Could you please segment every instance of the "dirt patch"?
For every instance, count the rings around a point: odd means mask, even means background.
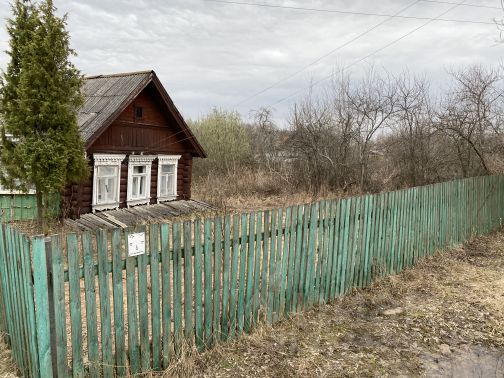
[[[479,238],[461,248],[455,248],[422,261],[413,269],[406,270],[402,274],[385,278],[365,290],[359,290],[332,303],[295,316],[272,327],[260,327],[252,334],[233,342],[221,345],[210,351],[183,361],[187,374],[207,377],[292,376],[415,376],[504,377],[504,233],[498,233]]]

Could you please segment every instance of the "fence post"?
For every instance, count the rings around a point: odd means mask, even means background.
[[[37,336],[39,356],[40,373],[41,377],[53,377],[53,369],[51,341],[50,318],[49,314],[50,308],[49,296],[51,292],[49,289],[48,270],[45,242],[44,238],[40,237],[36,237],[33,241],[33,265],[38,268],[33,270],[34,278],[36,306],[36,318]]]

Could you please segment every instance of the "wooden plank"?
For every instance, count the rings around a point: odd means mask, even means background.
[[[101,338],[103,369],[103,375],[106,377],[113,377],[113,371],[112,367],[114,363],[114,359],[112,353],[112,342],[111,319],[109,295],[108,264],[108,238],[107,231],[102,229],[97,234],[98,269],[98,277],[100,305],[101,334]]]
[[[184,243],[184,320],[185,326],[184,331],[185,341],[189,347],[193,345],[194,330],[193,319],[193,314],[192,310],[193,306],[193,292],[192,288],[193,284],[192,271],[192,255],[191,251],[192,243],[192,221],[184,221],[183,225]]]
[[[331,266],[328,270],[329,273],[328,276],[327,288],[328,298],[329,301],[337,297],[337,280],[340,273],[338,270],[338,266],[340,255],[340,250],[339,246],[340,242],[340,229],[342,225],[340,221],[341,221],[342,200],[340,199],[332,202],[333,211],[332,216],[332,222],[330,225],[332,231],[332,237],[330,237],[330,242],[329,247],[331,251],[330,254]]]
[[[161,310],[160,284],[159,237],[159,224],[151,224],[149,228],[150,265],[151,285],[151,316],[152,362],[152,369],[155,371],[160,371],[162,367],[161,354]]]
[[[298,308],[298,299],[300,296],[300,278],[301,264],[302,244],[303,216],[304,206],[297,206],[297,214],[295,234],[296,234],[295,247],[294,270],[293,282],[292,295],[292,299],[291,312],[295,313]]]
[[[309,233],[308,247],[307,266],[305,280],[305,286],[304,299],[306,306],[305,308],[311,308],[313,304],[314,300],[315,273],[316,253],[317,233],[319,217],[319,204],[315,203],[311,208],[310,214]]]
[[[230,256],[231,242],[231,220],[230,215],[226,215],[224,219],[224,240],[223,263],[223,282],[222,305],[221,330],[221,340],[225,341],[228,339],[229,329],[229,302],[230,272],[231,260]]]
[[[181,357],[183,336],[182,323],[182,262],[181,260],[182,256],[180,236],[180,222],[172,223],[172,234],[173,256],[173,292],[174,312],[173,310],[174,318],[174,350],[177,357]]]
[[[260,295],[260,285],[261,263],[262,246],[263,224],[263,216],[262,211],[257,211],[256,229],[255,233],[256,237],[255,250],[254,276],[253,289],[253,311],[251,323],[253,328],[256,325],[259,319]]]
[[[126,274],[127,308],[128,334],[128,345],[130,372],[132,375],[140,373],[140,350],[138,334],[139,325],[138,320],[137,294],[136,285],[136,257],[130,257],[126,245]],[[127,243],[129,233],[134,233],[134,229],[126,229],[124,237]]]
[[[146,371],[151,369],[151,354],[150,345],[148,305],[148,294],[147,271],[148,256],[145,253],[136,257],[137,261],[138,296],[139,319],[140,353],[141,360],[140,361],[142,371]],[[146,227],[143,225],[137,226],[135,231],[139,233],[146,233]],[[148,241],[148,236],[146,235],[144,240]]]
[[[268,268],[268,289],[266,311],[266,320],[269,325],[273,323],[274,292],[275,272],[276,253],[277,241],[277,210],[272,208],[271,213],[271,219],[270,246]]]
[[[204,349],[204,334],[202,304],[203,293],[202,282],[202,260],[201,229],[201,222],[198,217],[194,222],[194,284],[195,292],[194,290],[195,310],[195,342],[197,347],[200,352]]]
[[[302,234],[301,249],[301,256],[299,276],[299,290],[297,303],[298,311],[303,310],[307,304],[305,300],[307,294],[306,291],[306,277],[307,273],[308,253],[308,240],[310,213],[310,204],[306,204],[303,208],[303,226],[301,236]]]
[[[58,377],[66,377],[68,369],[67,366],[67,339],[65,301],[64,274],[64,270],[60,236],[51,236],[52,254],[52,273],[53,289],[55,324],[56,348],[56,353],[57,365],[56,369]]]
[[[204,308],[205,330],[205,343],[206,347],[210,347],[213,343],[213,331],[212,333],[213,319],[212,286],[212,260],[213,256],[212,245],[212,232],[210,219],[205,219],[204,226]]]
[[[221,302],[222,264],[222,218],[218,216],[214,221],[214,260],[213,303],[213,334],[214,342],[217,342],[220,338],[221,332],[220,328],[221,306]]]
[[[237,335],[241,335],[244,329],[244,309],[246,289],[247,251],[247,242],[246,244],[247,236],[247,214],[241,214],[241,223],[240,254],[240,259],[239,278],[238,282],[239,286],[238,296],[237,313]]]
[[[232,260],[231,267],[230,290],[230,307],[229,311],[230,315],[230,323],[228,339],[233,339],[235,335],[237,324],[237,308],[238,286],[238,271],[239,249],[240,245],[239,241],[240,229],[240,218],[238,214],[233,215],[233,221],[232,230],[233,234],[232,243]]]
[[[82,233],[82,242],[84,271],[85,292],[86,310],[87,339],[88,347],[89,374],[92,376],[97,376],[101,374],[99,354],[97,327],[96,298],[95,274],[94,267],[92,242],[92,238],[89,232]]]
[[[294,278],[295,272],[296,243],[296,230],[298,211],[298,206],[293,206],[291,209],[291,221],[286,228],[288,227],[288,232],[289,254],[287,272],[286,302],[285,305],[284,317],[288,317],[292,311],[293,297],[293,288],[295,280]],[[263,261],[267,261],[267,259],[263,259]]]
[[[327,217],[325,231],[325,261],[322,268],[322,272],[321,293],[319,299],[319,303],[327,303],[330,299],[330,290],[331,276],[333,261],[333,256],[334,248],[333,250],[334,234],[334,214],[336,202],[334,201],[327,201],[326,214]]]
[[[125,332],[124,305],[123,282],[122,255],[121,248],[122,250],[121,238],[122,234],[121,230],[116,228],[111,233],[112,270],[113,306],[115,352],[115,356],[116,372],[117,376],[124,376],[127,374],[126,367],[127,362],[126,357]]]
[[[322,267],[324,259],[324,249],[325,245],[324,243],[326,215],[325,208],[326,201],[322,200],[319,204],[318,228],[317,229],[318,236],[317,237],[315,249],[314,272],[313,297],[313,304],[318,304],[320,299],[320,291],[322,276]]]
[[[264,211],[264,230],[262,258],[261,277],[260,300],[260,305],[263,311],[265,321],[266,319],[266,311],[268,304],[268,276],[269,258],[269,254],[271,234],[271,215],[269,210]]]
[[[33,265],[38,268],[33,270],[35,293],[35,301],[37,305],[35,310],[37,325],[37,340],[39,360],[39,371],[41,377],[53,377],[50,335],[49,310],[48,287],[47,264],[46,259],[45,242],[43,237],[35,237],[33,240]]]
[[[162,365],[164,369],[168,369],[171,352],[170,350],[171,346],[171,297],[171,254],[169,242],[170,240],[170,228],[168,224],[163,224],[160,226],[161,254],[161,259],[162,309]]]
[[[289,206],[286,210],[284,233],[283,247],[281,268],[280,287],[279,317],[280,319],[286,313],[286,309],[285,305],[286,301],[287,271],[290,250],[289,252],[290,227],[291,219],[291,212],[292,210]]]
[[[254,262],[254,256],[255,248],[254,250],[255,230],[255,214],[251,213],[249,217],[248,245],[247,258],[247,269],[246,290],[244,316],[244,330],[247,334],[251,331],[252,325],[252,306],[253,284]]]
[[[72,346],[72,372],[74,377],[84,377],[84,368],[82,356],[82,326],[81,303],[80,280],[80,261],[77,235],[73,233],[67,235],[68,272],[68,283],[70,287],[69,295],[71,324]]]

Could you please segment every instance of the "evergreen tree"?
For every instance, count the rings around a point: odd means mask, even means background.
[[[85,179],[90,172],[85,157],[84,145],[79,133],[77,122],[77,112],[83,101],[81,90],[84,78],[71,62],[69,58],[75,54],[69,44],[69,35],[66,29],[66,17],[58,17],[52,0],[45,0],[37,4],[29,0],[16,0],[12,5],[13,17],[8,21],[7,28],[10,38],[10,61],[6,71],[2,73],[0,89],[0,116],[2,123],[0,162],[2,169],[0,180],[10,188],[24,190],[34,185],[37,195],[39,225],[45,230],[49,194],[61,192],[67,184]]]

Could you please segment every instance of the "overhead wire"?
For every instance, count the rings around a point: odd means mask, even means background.
[[[427,20],[431,21],[448,22],[464,23],[479,24],[494,25],[494,21],[484,21],[468,20],[437,18],[417,16],[395,15],[380,13],[353,11],[330,9],[313,8],[290,6],[278,5],[262,3],[255,3],[238,1],[228,0],[203,0],[208,2],[232,5],[237,5],[270,8],[294,10],[303,11],[344,14],[364,16],[368,16],[389,17],[406,19]]]
[[[433,20],[428,20],[428,21],[404,34],[383,46],[375,50],[369,54],[363,57],[344,67],[338,71],[338,74],[342,73],[349,68],[359,63],[384,50],[398,42],[404,39],[433,22]],[[325,81],[334,77],[335,73],[333,73],[320,79],[311,84],[309,87],[301,89],[270,104],[267,106],[273,106],[278,104],[290,98],[295,96],[305,90],[310,89],[319,84]],[[454,9],[464,4],[466,0],[465,0],[460,3],[457,3],[448,9],[440,13],[438,17],[441,17],[448,13]]]
[[[284,77],[263,89],[251,95],[237,103],[233,106],[239,106],[258,96],[279,85],[289,80],[294,77],[303,72],[307,69],[315,65],[324,59],[345,47],[346,47],[362,37],[368,34],[372,31],[376,29],[380,26],[391,20],[393,18],[392,16],[378,23],[346,42],[317,58],[308,64],[289,75]],[[395,15],[399,14],[405,11],[420,2],[422,0],[415,0],[415,1],[395,13]]]

